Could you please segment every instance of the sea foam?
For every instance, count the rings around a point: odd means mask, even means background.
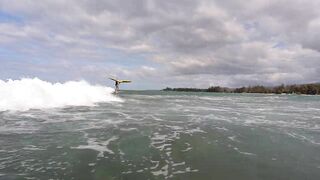
[[[113,95],[114,88],[106,87],[99,85],[92,85],[85,81],[70,81],[63,83],[52,83],[41,80],[37,78],[24,78],[19,80],[10,80],[12,79],[6,81],[0,80],[0,111],[11,110],[25,111],[26,110],[33,109],[52,108],[68,106],[92,106],[99,102],[118,102],[123,100]]]

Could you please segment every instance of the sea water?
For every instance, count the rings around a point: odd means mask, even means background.
[[[0,179],[131,179],[229,179],[245,180],[250,179],[320,179],[320,96],[290,95],[238,94],[169,92],[157,91],[124,91],[118,96],[113,96],[109,90],[82,82],[74,82],[68,85],[47,84],[43,87],[43,82],[38,82],[37,87],[31,85],[33,93],[27,95],[28,100],[38,99],[36,104],[17,100],[11,101],[7,97],[14,98],[14,94],[6,91],[4,87],[9,88],[8,82],[2,81],[2,92],[8,93],[0,101],[1,108],[0,117]],[[63,100],[72,94],[66,93],[67,89],[77,91],[79,100]],[[18,81],[16,86],[22,86],[22,82]],[[101,101],[97,100],[96,96],[101,96]],[[60,90],[50,91],[53,87]],[[55,91],[61,94],[56,96]],[[95,96],[89,93],[96,92]]]

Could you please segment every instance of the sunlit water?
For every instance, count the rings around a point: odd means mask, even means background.
[[[234,94],[196,93],[186,93],[151,91],[131,91],[120,94],[121,101],[100,103],[93,107],[83,106],[71,106],[60,108],[35,109],[24,111],[0,111],[0,179],[133,179],[238,179],[299,179],[320,179],[320,96]]]

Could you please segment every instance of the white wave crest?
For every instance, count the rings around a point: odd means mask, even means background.
[[[37,78],[24,78],[20,80],[10,80],[4,81],[0,80],[0,111],[11,110],[18,110],[23,111],[31,109],[53,108],[57,107],[72,106],[92,106],[98,102],[108,102],[121,101],[121,99],[113,95],[112,93],[114,89],[109,87],[106,87],[98,85],[91,85],[85,81],[70,81],[63,83],[52,83],[41,80]]]

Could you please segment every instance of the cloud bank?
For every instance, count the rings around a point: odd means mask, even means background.
[[[296,83],[319,82],[318,78],[320,74],[320,10],[320,2],[316,0],[305,1],[299,0],[250,0],[243,2],[232,0],[219,1],[209,0],[174,0],[168,1],[146,0],[72,0],[66,1],[60,0],[54,1],[44,0],[40,2],[33,0],[20,1],[16,0],[1,0],[0,5],[0,46],[2,53],[0,60],[2,65],[0,77],[5,78],[17,76],[41,76],[50,80],[71,79],[83,78],[90,81],[103,82],[108,74],[126,78],[130,78],[136,81],[134,88],[162,88],[166,86],[201,87],[206,87],[210,85],[235,86],[262,84],[267,85],[274,85],[282,83]]]

